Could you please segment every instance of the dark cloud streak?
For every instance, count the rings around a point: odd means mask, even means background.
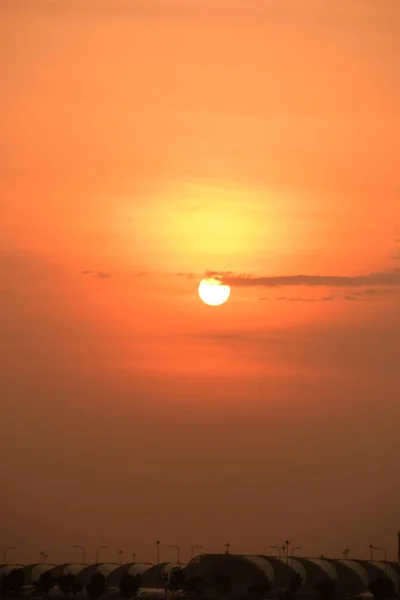
[[[84,275],[90,276],[98,278],[105,279],[111,278],[111,274],[110,273],[98,271],[85,270],[81,272],[83,276]]]
[[[336,275],[338,276],[322,275],[309,275],[267,276],[255,277],[251,275],[246,275],[222,272],[207,272],[208,277],[216,276],[221,277],[223,283],[227,284],[233,287],[249,287],[253,286],[270,287],[293,287],[297,286],[320,287],[327,287],[338,288],[387,286],[394,287],[400,286],[400,269],[371,273],[352,276]]]
[[[315,302],[326,302],[333,301],[336,297],[332,295],[327,296],[317,297],[302,297],[298,296],[290,297],[290,296],[270,298],[262,297],[258,299],[262,301],[266,301],[273,300],[271,301],[289,302],[304,302],[308,303]]]

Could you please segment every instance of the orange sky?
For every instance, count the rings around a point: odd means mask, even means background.
[[[70,560],[72,543],[110,544],[110,561],[120,547],[144,560],[154,559],[154,539],[218,551],[228,539],[235,551],[266,552],[269,545],[291,537],[309,554],[339,554],[345,546],[362,557],[371,541],[393,553],[398,520],[398,436],[400,380],[400,178],[397,158],[400,129],[400,6],[396,0],[47,0],[2,0],[0,7],[0,159],[0,374],[3,432],[0,443],[3,460],[0,539],[19,548],[19,560],[33,561],[44,547],[53,560]],[[231,299],[221,308],[205,307],[197,297],[198,280],[209,270],[230,275]]]

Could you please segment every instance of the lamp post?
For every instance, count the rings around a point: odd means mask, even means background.
[[[16,548],[16,546],[8,546],[3,549],[3,563],[6,564],[7,564],[7,560],[8,552],[11,550],[15,550]]]
[[[123,550],[121,550],[118,552],[119,560],[119,564],[122,565],[123,561],[123,552],[124,554]]]
[[[288,564],[289,550],[289,546],[291,542],[288,540],[285,541],[285,546],[284,546],[286,550],[286,561]]]
[[[109,548],[108,547],[107,545],[96,546],[95,559],[95,560],[96,565],[99,561],[99,556],[100,550],[105,549]]]
[[[224,546],[225,548],[225,554],[229,554],[230,546],[231,545],[228,541]]]
[[[190,554],[192,560],[194,556],[194,552],[199,549],[201,549],[204,547],[201,545],[195,545],[191,547],[191,552]]]
[[[43,564],[47,565],[48,558],[48,554],[43,551],[41,551],[40,554],[41,559],[43,560]]]
[[[180,546],[178,545],[168,545],[169,548],[172,548],[176,550],[177,556],[177,564],[180,564]]]
[[[86,552],[85,547],[81,545],[73,544],[72,547],[75,548],[80,549],[82,552],[82,564],[86,565]]]
[[[156,554],[156,564],[159,564],[160,562],[160,542],[158,539],[156,542],[157,553]]]
[[[350,550],[347,548],[345,549],[344,549],[342,553],[344,558],[344,559],[348,559]]]
[[[132,562],[135,563],[136,561],[136,553],[132,553]]]
[[[375,546],[371,544],[370,547],[371,551],[371,555],[373,550],[377,550],[383,552],[384,554],[384,560],[385,572],[385,576],[387,576],[387,556],[386,549],[384,548]],[[372,563],[372,558],[371,561]]]

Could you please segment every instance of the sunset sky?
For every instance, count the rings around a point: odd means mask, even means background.
[[[192,544],[202,544],[205,551],[222,551],[227,540],[235,552],[264,553],[287,538],[304,547],[303,555],[339,555],[347,546],[354,557],[367,557],[369,543],[385,547],[393,560],[400,521],[399,497],[400,349],[400,3],[393,0],[0,0],[0,364],[1,452],[0,537],[4,545],[17,545],[14,560],[34,562],[45,549],[51,562],[79,559],[71,544],[85,544],[90,561],[98,544],[109,545],[102,558],[114,561],[120,548],[142,560],[155,560],[155,541],[180,545],[185,559]],[[232,287],[230,300],[213,309],[199,301],[197,285],[207,272],[217,273]],[[173,561],[174,550],[163,548],[161,557]]]

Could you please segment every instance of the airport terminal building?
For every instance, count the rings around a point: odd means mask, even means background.
[[[151,564],[147,563],[129,563],[125,564],[103,563],[87,565],[74,563],[57,565],[0,565],[0,579],[3,597],[29,596],[39,598],[46,596],[77,596],[94,600],[101,598],[123,599],[135,596],[153,598],[183,597],[201,599],[220,600],[224,598],[261,600],[265,598],[286,600],[297,597],[301,600],[318,598],[322,600],[341,600],[372,597],[376,600],[400,598],[400,562],[392,562],[323,558],[275,557],[260,555],[206,554],[197,556],[186,565],[170,563]]]

